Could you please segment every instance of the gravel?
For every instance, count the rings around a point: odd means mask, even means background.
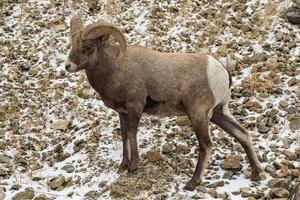
[[[284,12],[294,6],[292,1],[274,0],[241,1],[237,0],[229,1],[217,0],[213,4],[206,1],[119,1],[67,1],[65,8],[62,1],[17,1],[5,0],[0,2],[3,11],[0,14],[0,66],[0,198],[13,199],[113,199],[117,198],[162,199],[182,199],[217,198],[221,199],[288,198],[297,199],[299,195],[300,165],[300,131],[300,75],[299,71],[300,55],[300,31],[298,27],[287,22],[284,17]],[[122,154],[119,122],[117,113],[105,107],[98,94],[91,89],[83,72],[69,74],[64,71],[64,61],[67,57],[70,47],[69,34],[69,20],[75,10],[80,10],[86,24],[102,19],[111,22],[124,31],[128,45],[143,45],[162,52],[193,52],[200,51],[212,55],[228,67],[233,77],[232,96],[230,111],[249,131],[253,144],[265,169],[264,181],[251,182],[249,178],[249,162],[241,145],[216,126],[211,124],[211,135],[213,142],[213,149],[203,176],[202,184],[193,192],[182,191],[183,186],[191,176],[198,156],[197,141],[187,117],[160,118],[153,116],[143,116],[140,124],[138,136],[139,150],[142,161],[137,174],[117,173]]]

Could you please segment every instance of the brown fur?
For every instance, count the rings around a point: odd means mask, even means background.
[[[97,39],[81,41],[74,45],[70,53],[69,58],[72,62],[78,66],[77,70],[85,69],[88,80],[91,85],[100,95],[105,105],[119,113],[123,146],[123,159],[119,167],[120,171],[126,169],[131,173],[135,172],[140,161],[136,137],[138,125],[143,112],[163,116],[168,116],[187,115],[191,121],[199,143],[200,151],[196,168],[192,178],[186,185],[186,189],[193,190],[198,182],[206,164],[206,162],[211,150],[212,142],[210,138],[209,125],[212,115],[214,122],[237,137],[242,134],[239,126],[230,121],[226,114],[215,114],[214,105],[215,100],[209,85],[207,75],[208,57],[200,53],[163,53],[139,46],[129,46],[121,62],[116,59],[119,53],[119,47],[106,41],[107,37],[102,36]],[[253,172],[257,173],[260,169],[256,155],[247,137],[243,136],[242,144],[250,159]],[[227,105],[229,99],[224,99],[224,105]],[[224,92],[229,93],[230,90]]]

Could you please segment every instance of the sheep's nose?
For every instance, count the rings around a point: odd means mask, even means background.
[[[71,66],[71,64],[65,64],[65,69],[68,70]]]

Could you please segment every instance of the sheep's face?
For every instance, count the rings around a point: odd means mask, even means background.
[[[65,64],[65,67],[68,72],[75,72],[83,69],[87,69],[92,67],[95,63],[96,56],[97,54],[97,41],[93,40],[84,40],[86,41],[81,41],[72,45],[72,48],[70,52],[67,60]]]

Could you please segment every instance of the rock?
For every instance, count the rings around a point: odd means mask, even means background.
[[[225,171],[225,172],[222,178],[225,179],[231,179],[231,178],[234,174],[234,172],[230,171]]]
[[[56,190],[61,187],[65,184],[65,177],[62,175],[61,175],[57,177],[52,179],[47,183],[50,188],[54,190]]]
[[[133,0],[126,0],[124,1],[128,4],[132,4]]]
[[[242,187],[241,189],[240,187],[241,196],[245,198],[251,196],[252,194],[252,192],[250,188],[248,187]]]
[[[261,62],[267,60],[268,57],[266,53],[254,53],[250,59],[250,61],[254,63]]]
[[[272,15],[276,14],[277,9],[276,4],[271,3],[267,3],[265,6],[265,14],[268,15]]]
[[[241,169],[240,158],[238,155],[232,155],[228,156],[222,163],[221,166],[223,169],[233,170],[237,170]]]
[[[208,188],[215,188],[224,186],[224,181],[222,180],[223,181],[218,181],[208,185],[205,186]]]
[[[290,193],[289,192],[287,189],[281,188],[271,188],[270,192],[269,193],[270,197],[273,198],[288,198]]]
[[[165,154],[168,154],[172,152],[173,145],[171,143],[167,143],[165,144],[164,144],[162,148],[162,152]]]
[[[236,60],[229,57],[227,57],[227,67],[231,72],[232,70],[232,72],[236,70],[237,65],[237,61]]]
[[[68,173],[73,173],[75,169],[76,168],[72,165],[66,165],[61,168]]]
[[[93,190],[92,190],[88,192],[84,195],[85,199],[97,199],[98,193],[97,191]]]
[[[286,100],[281,100],[279,103],[279,104],[282,108],[286,108],[290,105],[289,104]]]
[[[25,188],[25,191],[17,193],[12,199],[13,200],[29,200],[33,199],[34,196],[34,192],[33,188],[27,187],[29,188]]]
[[[271,173],[275,172],[276,170],[275,166],[271,165],[266,165],[265,170],[266,172]]]
[[[283,154],[286,156],[288,156],[286,157],[290,160],[296,160],[297,158],[297,154],[288,150],[284,149],[286,150],[283,150]]]
[[[11,190],[16,190],[16,191],[20,189],[22,186],[18,184],[14,184],[10,189]]]
[[[50,125],[51,130],[52,129],[66,131],[70,123],[70,121],[68,120],[59,120],[55,122]]]
[[[294,199],[292,200],[299,200],[300,198],[300,185],[299,183],[295,190]]]
[[[300,157],[300,147],[298,147],[295,149],[295,153],[298,154],[296,155]]]
[[[268,58],[266,65],[270,70],[273,70],[277,68],[278,67],[278,63],[276,58]]]
[[[188,154],[190,152],[190,148],[186,145],[180,144],[176,146],[176,152],[182,154],[180,153],[184,154]]]
[[[36,200],[52,200],[49,198],[44,194],[41,194],[37,196],[33,199]]]
[[[38,66],[33,66],[33,68],[32,66],[28,72],[31,76],[36,76],[37,75],[39,71],[37,67]]]
[[[286,13],[286,16],[289,22],[295,24],[300,24],[300,13],[298,12],[290,12]]]
[[[290,148],[290,146],[293,142],[293,141],[290,137],[286,136],[283,138],[283,147],[286,149]]]
[[[147,151],[146,157],[150,162],[154,162],[160,160],[162,158],[160,152],[154,151],[149,151],[148,153]]]
[[[222,45],[218,48],[217,52],[222,56],[226,56],[228,52],[227,46],[226,45]]]
[[[289,180],[287,179],[273,178],[275,179],[271,179],[268,183],[268,187],[271,188],[287,188],[289,184]]]
[[[109,181],[102,181],[97,185],[101,188],[102,188],[106,186],[108,182]]]
[[[246,179],[250,179],[251,177],[251,171],[248,169],[244,170],[243,169],[243,174]]]
[[[81,98],[87,99],[93,96],[94,92],[91,88],[84,87],[80,88],[77,92],[77,95]]]
[[[277,41],[279,41],[283,39],[284,33],[280,31],[279,31],[275,33],[275,37]]]
[[[0,157],[0,163],[3,163],[10,164],[10,162],[12,158],[4,154],[1,154]]]
[[[188,117],[184,116],[178,116],[176,119],[176,124],[179,126],[185,126],[190,125],[190,121]]]
[[[1,186],[0,187],[0,200],[4,200],[6,196],[5,192],[5,188]]]
[[[290,120],[289,124],[289,128],[292,130],[296,130],[294,131],[299,130],[300,130],[300,117],[296,117],[298,118],[295,118],[291,120]]]
[[[67,194],[68,197],[72,197],[74,194],[74,192],[72,191]]]
[[[214,189],[210,189],[209,191],[208,189],[208,194],[210,194],[213,198],[217,198],[218,196],[218,194],[216,190]]]
[[[265,122],[262,121],[258,123],[257,127],[259,132],[262,133],[268,133],[270,131],[270,127],[267,126]]]
[[[203,186],[198,186],[197,185],[196,190],[203,193],[207,193],[207,188]]]
[[[73,148],[74,152],[78,152],[85,146],[86,142],[84,139],[79,139],[81,140],[76,140],[74,143],[74,147]]]

